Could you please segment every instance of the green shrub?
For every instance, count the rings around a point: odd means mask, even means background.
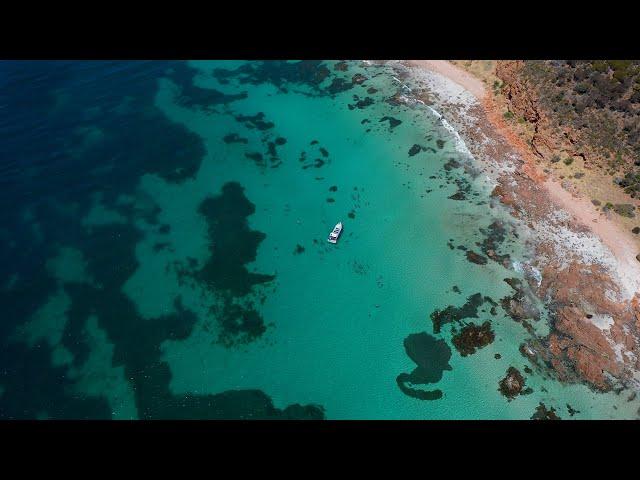
[[[573,163],[573,158],[569,157],[565,158],[567,159],[564,159],[563,163],[568,166],[569,165]]]
[[[605,73],[607,72],[609,68],[607,63],[608,62],[599,60],[593,62],[593,68],[597,71],[601,73]]]
[[[584,82],[582,82],[575,85],[574,89],[578,94],[583,94],[587,92],[589,88],[588,84]]]
[[[506,120],[510,120],[514,118],[515,115],[510,111],[506,111],[503,115],[503,116]]]
[[[616,204],[613,206],[613,210],[619,215],[629,218],[633,218],[635,217],[635,213],[634,212],[635,208],[633,205],[629,204]]]

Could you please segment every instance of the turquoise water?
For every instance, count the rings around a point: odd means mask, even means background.
[[[357,62],[190,62],[188,66],[169,64],[149,77],[144,106],[133,95],[121,95],[108,107],[88,104],[63,155],[83,160],[81,168],[98,179],[80,196],[55,201],[71,233],[55,234],[62,224],[43,225],[34,206],[22,208],[19,222],[31,224],[27,234],[50,245],[41,271],[48,290],[36,307],[16,309],[16,325],[6,336],[33,365],[48,361],[65,383],[62,391],[54,384],[39,393],[51,399],[31,402],[20,414],[17,402],[30,394],[20,393],[17,374],[0,380],[5,416],[143,418],[181,417],[202,418],[324,417],[330,419],[494,419],[530,418],[541,401],[563,418],[634,418],[639,404],[619,394],[595,394],[582,385],[564,386],[531,366],[518,350],[528,333],[499,307],[499,300],[513,292],[503,279],[520,275],[493,260],[481,266],[469,261],[458,245],[481,253],[482,229],[501,219],[508,229],[498,251],[516,261],[526,259],[526,248],[512,232],[510,217],[488,197],[493,186],[428,109],[388,101],[400,88],[389,67],[367,66]],[[464,358],[452,344],[453,329],[490,320],[496,340]],[[430,314],[450,305],[460,307],[477,292],[485,298],[474,316],[434,331]],[[533,392],[508,401],[497,389],[509,366],[519,368]],[[24,274],[17,268],[8,274],[4,292],[20,289]],[[131,138],[114,130],[119,117],[141,113],[130,122]],[[325,241],[337,221],[344,221],[345,228],[337,246]],[[417,370],[404,345],[413,345],[425,367]],[[58,94],[58,102],[73,102],[73,88]],[[114,116],[113,125],[94,122],[95,115]],[[30,357],[41,347],[47,359]],[[139,157],[129,165],[128,147]],[[434,400],[415,398],[438,391]],[[448,198],[463,190],[463,200]],[[367,77],[360,85],[355,74]]]

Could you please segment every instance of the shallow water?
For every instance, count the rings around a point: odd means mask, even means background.
[[[503,279],[523,275],[490,260],[484,266],[469,262],[459,245],[480,253],[487,228],[497,219],[508,225],[498,253],[510,255],[511,263],[526,260],[526,248],[500,205],[490,205],[491,180],[473,171],[474,161],[428,107],[388,102],[399,87],[389,67],[367,66],[357,62],[88,62],[50,63],[31,62],[2,64],[0,134],[4,144],[2,205],[3,309],[9,314],[2,326],[0,417],[7,418],[314,418],[345,419],[530,418],[541,401],[563,418],[635,418],[639,401],[627,401],[628,394],[595,394],[582,385],[564,386],[530,366],[518,350],[528,333],[502,311],[498,300],[513,293]],[[464,358],[452,344],[453,329],[489,321],[496,340]],[[461,307],[478,292],[482,300],[474,316],[434,329],[430,315],[449,306]],[[519,368],[532,392],[508,401],[497,389],[509,366]],[[346,226],[337,246],[324,240],[338,220]]]

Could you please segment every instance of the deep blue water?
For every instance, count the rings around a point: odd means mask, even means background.
[[[71,245],[89,256],[90,268],[102,284],[99,292],[71,282],[65,286],[74,299],[62,341],[75,356],[74,364],[81,365],[90,351],[79,328],[84,313],[101,311],[101,321],[114,327],[107,333],[117,341],[115,355],[121,357],[141,399],[137,402],[141,417],[197,417],[278,416],[282,412],[273,408],[268,397],[259,391],[238,392],[184,400],[192,406],[178,414],[170,410],[176,403],[166,389],[168,373],[157,361],[157,342],[162,335],[177,336],[190,328],[188,311],[166,321],[179,324],[168,334],[157,324],[150,333],[144,332],[131,303],[117,290],[135,266],[133,251],[139,233],[129,225],[104,228],[89,235],[79,221],[90,210],[92,193],[102,192],[105,203],[111,205],[119,195],[131,193],[143,173],[154,173],[176,183],[195,174],[205,153],[201,138],[168,120],[153,104],[158,78],[169,75],[188,95],[194,71],[183,62],[45,62],[0,62],[0,182],[0,210],[2,217],[0,233],[0,277],[10,286],[0,294],[3,316],[0,338],[4,345],[0,354],[0,418],[109,418],[113,415],[105,399],[72,392],[67,368],[51,365],[51,346],[41,340],[31,347],[9,339],[16,328],[25,323],[57,288],[46,263],[61,245]],[[87,128],[104,136],[97,146],[82,144]]]

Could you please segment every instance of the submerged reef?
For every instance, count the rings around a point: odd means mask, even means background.
[[[468,297],[465,303],[462,307],[458,307],[451,305],[447,306],[444,310],[435,309],[431,314],[430,317],[432,321],[434,333],[440,333],[441,327],[445,324],[459,321],[466,318],[478,318],[478,308],[486,302],[493,304],[495,303],[490,297],[484,296],[479,292]]]
[[[438,339],[426,333],[425,332],[409,335],[404,341],[405,352],[417,366],[410,374],[402,373],[397,377],[396,381],[402,392],[409,396],[423,400],[435,400],[443,397],[443,392],[438,389],[429,391],[413,388],[409,385],[424,385],[438,382],[442,377],[444,370],[453,370],[449,362],[451,355],[451,350],[444,340]]]

